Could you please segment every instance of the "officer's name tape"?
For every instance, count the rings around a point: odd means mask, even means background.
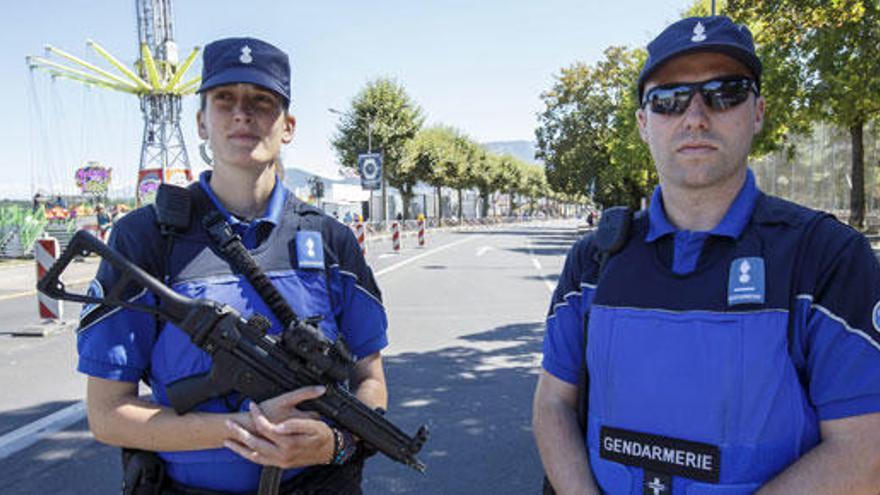
[[[714,483],[719,482],[720,472],[720,450],[717,446],[656,435],[603,426],[600,430],[600,458],[649,470],[685,477],[695,480]]]

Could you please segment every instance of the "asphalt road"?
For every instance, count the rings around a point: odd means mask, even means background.
[[[364,487],[366,493],[479,494],[535,493],[540,489],[541,469],[530,427],[531,397],[539,369],[542,321],[567,249],[575,239],[575,223],[550,222],[521,226],[502,226],[483,231],[430,233],[426,248],[415,247],[413,238],[405,238],[403,252],[392,255],[387,241],[369,244],[367,258],[377,276],[389,316],[389,348],[384,352],[390,396],[389,418],[411,434],[422,423],[429,425],[431,436],[420,456],[429,466],[424,476],[378,455],[367,464]],[[120,476],[118,450],[94,442],[80,412],[85,380],[75,372],[75,339],[71,330],[40,338],[12,337],[3,333],[33,322],[36,302],[25,293],[32,285],[9,288],[5,282],[25,275],[0,266],[0,479],[3,483],[2,493],[12,495],[42,493],[65,494],[118,493]],[[74,422],[60,431],[43,430],[51,413],[58,424]],[[88,261],[79,276],[87,281]],[[66,314],[75,317],[78,308],[72,305]],[[9,451],[32,440],[39,440],[27,447]]]

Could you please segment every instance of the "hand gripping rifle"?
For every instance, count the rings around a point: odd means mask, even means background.
[[[147,312],[167,320],[188,334],[194,344],[211,355],[213,363],[209,373],[185,378],[169,385],[166,391],[172,406],[178,414],[184,414],[202,402],[236,391],[257,403],[304,386],[324,385],[327,391],[322,396],[302,403],[299,409],[315,411],[352,433],[368,446],[396,461],[424,473],[426,466],[415,457],[427,440],[427,426],[421,426],[412,438],[379,413],[366,406],[339,384],[349,378],[354,363],[351,357],[327,338],[308,320],[298,320],[279,335],[266,335],[271,323],[265,316],[256,314],[245,320],[234,308],[209,300],[188,298],[173,291],[88,232],[80,231],[74,236],[66,249],[38,284],[38,289],[51,298],[91,304],[101,304]],[[75,256],[96,253],[120,273],[119,280],[103,299],[67,292],[60,276]],[[163,303],[158,306],[135,304],[120,297],[130,283],[135,283],[153,292]]]

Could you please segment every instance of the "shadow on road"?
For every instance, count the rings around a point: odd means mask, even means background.
[[[96,443],[89,432],[87,422],[83,420],[63,431],[53,434],[50,438],[0,461],[0,480],[3,480],[3,494],[8,495],[29,495],[39,493],[58,495],[105,494],[119,493],[121,485],[121,469],[119,449],[114,447]]]
[[[429,465],[424,476],[380,456],[371,460],[366,470],[364,487],[367,494],[416,493],[421,495],[471,493],[489,494],[538,493],[542,472],[530,425],[532,396],[537,378],[543,326],[539,323],[507,325],[461,338],[463,345],[426,353],[409,353],[386,358],[386,366],[391,397],[389,417],[410,434],[424,421],[428,424],[432,435],[419,457]]]
[[[528,245],[524,247],[520,247],[506,248],[510,251],[525,254],[540,256],[565,256],[571,247],[579,238],[575,233],[554,233],[538,232],[532,234],[529,239]]]
[[[555,284],[557,283],[560,277],[560,274],[549,274],[545,275],[531,275],[523,277],[529,280],[544,281],[549,281]],[[547,301],[549,305],[550,300],[550,296],[548,294]]]
[[[22,426],[65,408],[77,402],[70,400],[68,401],[53,401],[28,407],[0,412],[0,436],[10,432]]]

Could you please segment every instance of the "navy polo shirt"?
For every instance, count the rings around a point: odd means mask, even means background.
[[[710,236],[726,237],[734,240],[739,237],[748,223],[754,209],[756,200],[759,194],[752,171],[748,169],[745,181],[738,194],[720,223],[710,231],[699,231],[679,230],[669,222],[666,216],[662,198],[661,187],[657,186],[654,191],[648,213],[649,219],[649,227],[645,242],[654,243],[668,235],[673,235],[673,245],[672,268],[673,272],[681,275],[693,272],[696,267],[705,242]]]
[[[202,188],[233,229],[234,232],[240,236],[245,247],[249,249],[256,248],[262,241],[266,239],[274,227],[278,225],[286,199],[287,191],[281,184],[281,180],[276,176],[276,181],[269,199],[266,210],[262,216],[249,222],[240,219],[228,211],[212,190],[209,183],[211,175],[211,171],[205,171],[200,175],[199,182]]]

